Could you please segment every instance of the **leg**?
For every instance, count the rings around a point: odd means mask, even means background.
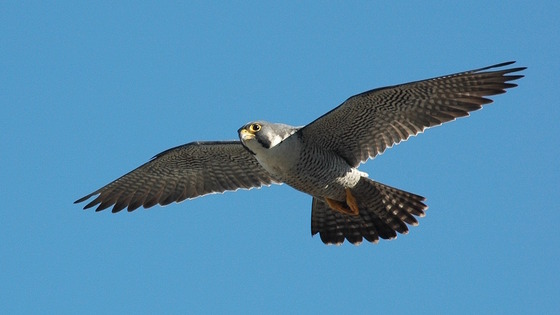
[[[346,189],[346,202],[337,201],[329,198],[325,198],[326,201],[330,208],[343,214],[348,215],[359,215],[359,210],[356,199],[351,193],[350,189]]]
[[[357,215],[359,214],[359,210],[358,205],[356,199],[352,194],[350,190],[351,189],[346,188],[346,203],[351,210],[351,214],[353,215]]]

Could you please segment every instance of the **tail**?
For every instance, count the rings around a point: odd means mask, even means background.
[[[319,233],[324,244],[342,244],[346,238],[350,243],[357,245],[361,243],[363,238],[370,242],[377,243],[379,239],[396,239],[397,233],[408,234],[407,224],[414,226],[419,224],[414,216],[423,217],[428,207],[424,204],[425,198],[420,196],[391,187],[374,181],[363,176],[356,186],[350,189],[351,194],[355,197],[359,210],[358,215],[345,214],[330,208],[324,199],[313,197],[311,225],[312,235]]]

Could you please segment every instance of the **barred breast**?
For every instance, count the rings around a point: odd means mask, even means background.
[[[316,197],[327,197],[337,200],[345,200],[345,188],[350,188],[355,186],[362,175],[368,175],[348,165],[346,161],[335,153],[331,151],[327,151],[315,145],[307,145],[303,143],[301,138],[294,136],[286,139],[278,145],[263,152],[259,152],[256,157],[260,164],[274,176],[296,189]]]

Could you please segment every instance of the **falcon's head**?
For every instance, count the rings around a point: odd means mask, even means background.
[[[271,123],[263,121],[257,121],[248,123],[239,129],[238,132],[239,137],[243,145],[254,154],[258,154],[258,151],[267,150],[277,145],[297,131],[300,128],[284,124],[276,123]]]

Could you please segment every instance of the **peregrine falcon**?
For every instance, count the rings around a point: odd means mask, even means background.
[[[357,168],[361,163],[382,153],[387,149],[431,127],[463,117],[491,102],[488,96],[504,93],[506,89],[518,86],[510,82],[524,77],[515,73],[526,69],[525,67],[503,68],[515,62],[508,62],[474,70],[398,85],[375,89],[350,97],[340,105],[307,125],[300,127],[262,121],[249,122],[238,130],[239,141],[193,142],[169,149],[155,156],[148,162],[101,188],[75,201],[79,203],[97,195],[84,209],[97,206],[96,212],[112,206],[112,213],[127,208],[130,212],[141,206],[148,208],[157,204],[164,205],[208,194],[283,183],[312,196],[311,235],[319,234],[324,244],[342,244],[345,239],[356,246],[364,239],[375,244],[380,239],[393,239],[399,234],[408,234],[408,225],[418,226],[417,217],[423,217],[427,208],[424,197],[379,183]]]

